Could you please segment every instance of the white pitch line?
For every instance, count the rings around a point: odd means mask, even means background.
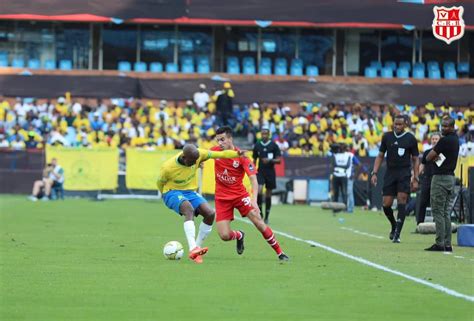
[[[384,237],[377,235],[372,234],[364,232],[351,228],[345,227],[341,227],[341,229],[353,232],[354,233],[370,237],[380,239],[384,239]]]
[[[452,296],[464,299],[471,302],[474,302],[474,296],[470,296],[445,287],[439,284],[433,283],[407,274],[384,266],[370,261],[365,259],[361,257],[354,256],[345,252],[336,249],[312,240],[306,240],[293,235],[275,230],[273,230],[274,234],[280,235],[296,241],[302,242],[321,248],[330,252],[344,257],[360,263],[389,273],[394,274],[415,282],[432,288],[436,290]],[[253,225],[250,221],[237,217],[235,219],[245,223]]]

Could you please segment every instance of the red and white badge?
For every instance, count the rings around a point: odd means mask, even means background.
[[[449,45],[453,41],[462,38],[464,34],[465,26],[462,16],[464,12],[464,8],[461,6],[457,7],[453,7],[447,8],[443,6],[435,6],[433,9],[434,14],[434,18],[432,26],[433,33],[436,38],[440,40],[444,41]]]

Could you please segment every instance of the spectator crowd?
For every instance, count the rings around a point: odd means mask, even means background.
[[[395,115],[406,114],[412,131],[418,140],[420,151],[429,148],[429,132],[438,131],[441,118],[447,115],[455,119],[457,132],[460,138],[461,154],[474,156],[474,106],[436,106],[430,103],[419,106],[334,103],[324,104],[312,102],[303,102],[289,106],[282,103],[274,104],[258,103],[235,105],[233,99],[235,95],[230,83],[224,83],[223,87],[208,93],[206,86],[202,83],[192,99],[184,103],[178,102],[131,99],[112,99],[105,101],[98,99],[73,100],[67,95],[56,100],[16,99],[0,99],[0,147],[18,150],[43,148],[47,145],[59,145],[71,147],[118,147],[122,149],[129,147],[140,147],[153,150],[180,149],[186,142],[193,142],[206,149],[215,144],[213,140],[217,127],[224,124],[231,125],[237,136],[245,137],[252,143],[260,138],[260,129],[264,126],[270,128],[273,138],[285,155],[294,156],[325,156],[331,154],[331,145],[342,142],[357,156],[376,156],[383,133],[391,130]]]

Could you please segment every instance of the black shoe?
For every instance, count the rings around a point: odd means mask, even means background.
[[[396,233],[393,237],[393,238],[392,242],[395,243],[401,243],[401,240],[399,235],[397,234]]]
[[[437,251],[441,252],[445,251],[445,248],[442,246],[436,245],[438,244],[434,244],[430,247],[425,249],[425,251]]]
[[[445,250],[443,251],[448,252],[453,252],[453,250],[452,246],[445,246]]]
[[[237,250],[237,254],[242,255],[244,251],[244,241],[245,233],[242,231],[240,231],[242,235],[241,240],[237,239],[236,246]]]
[[[284,253],[281,253],[278,257],[281,262],[285,261],[289,261],[289,257]]]
[[[265,224],[268,224],[269,222],[268,218],[265,218],[264,221]]]
[[[395,231],[393,228],[389,234],[389,239],[393,241],[395,233]]]

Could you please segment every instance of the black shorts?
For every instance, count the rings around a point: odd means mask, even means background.
[[[411,190],[411,185],[410,187],[411,179],[411,169],[407,168],[403,168],[399,169],[387,169],[384,177],[383,192],[383,196],[396,196],[400,192],[410,194]]]
[[[276,188],[276,174],[274,169],[267,170],[263,170],[259,169],[258,172],[257,176],[257,180],[259,185],[265,185],[266,189],[268,189],[272,190]]]

